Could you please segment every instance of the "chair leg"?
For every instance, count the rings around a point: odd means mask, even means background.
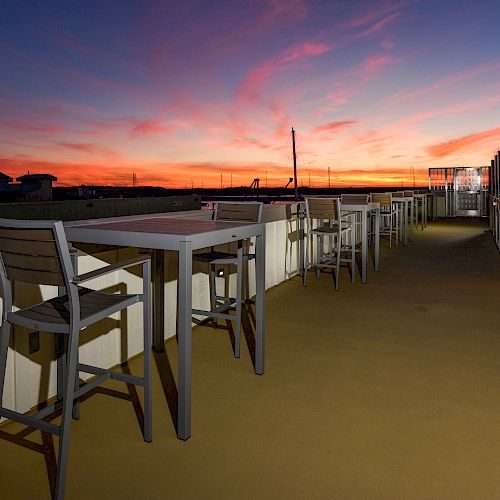
[[[209,264],[209,277],[210,299],[210,309],[213,310],[217,307],[216,300],[216,272],[214,264]],[[212,318],[212,322],[217,326],[217,318]]]
[[[75,379],[77,371],[77,353],[79,345],[79,330],[73,326],[68,344],[67,365],[65,372],[63,406],[59,438],[59,446],[58,463],[56,481],[56,491],[55,496],[56,500],[62,500],[64,497],[67,475],[69,452],[69,446],[75,386]]]
[[[335,284],[335,289],[338,290],[339,288],[339,284],[340,262],[341,255],[342,241],[342,236],[338,235],[336,239],[336,263]]]
[[[389,248],[392,248],[392,214],[389,214],[387,218],[388,222],[389,242]]]
[[[324,241],[322,236],[318,236],[316,240],[317,244],[316,253],[317,254],[316,259],[316,278],[319,278],[320,274],[320,269],[321,251],[323,250],[324,246]]]
[[[4,386],[6,370],[7,359],[9,342],[11,326],[10,322],[4,319],[1,326],[0,333],[0,407],[3,406],[3,400],[2,402]]]
[[[356,275],[356,262],[355,258],[356,242],[356,231],[351,231],[351,272],[352,274],[351,279],[352,283],[355,283]],[[353,229],[356,229],[356,225],[355,228]]]
[[[237,253],[236,276],[236,318],[235,341],[235,357],[239,359],[240,355],[241,324],[242,306],[242,294],[243,284],[242,280],[243,268],[243,258],[242,260],[243,251],[242,247],[239,245]]]
[[[304,252],[304,268],[303,285],[307,287],[307,278],[309,266],[309,253],[310,247],[309,249],[310,243],[310,239],[309,235],[306,235],[306,238]]]

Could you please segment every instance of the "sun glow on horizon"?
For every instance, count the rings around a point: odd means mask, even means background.
[[[139,184],[172,188],[248,186],[258,177],[262,186],[284,187],[293,174],[290,132],[292,124],[297,132],[299,186],[328,187],[426,185],[428,168],[488,165],[500,145],[500,92],[495,82],[500,78],[500,60],[496,50],[500,41],[492,13],[500,13],[500,5],[494,0],[454,8],[438,3],[407,1],[360,1],[348,4],[317,0],[275,0],[259,3],[221,2],[213,5],[146,2],[139,11],[131,0],[56,6],[49,3],[26,5],[7,0],[0,32],[5,71],[0,81],[0,171],[15,178],[26,173],[50,173],[58,178],[56,185],[100,185],[131,186],[134,173]]]

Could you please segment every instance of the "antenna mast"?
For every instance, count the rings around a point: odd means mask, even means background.
[[[292,137],[293,155],[294,175],[294,189],[295,201],[298,201],[298,197],[297,176],[296,151],[295,142],[295,132],[293,126],[292,129]]]

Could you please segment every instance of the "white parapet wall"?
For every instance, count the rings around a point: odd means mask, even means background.
[[[29,354],[29,331],[16,326],[11,339],[3,401],[5,407],[25,412],[56,394],[56,374],[55,335],[40,332],[40,351]],[[137,304],[82,331],[80,343],[80,358],[82,362],[106,368],[119,364],[143,351],[142,338],[142,306]],[[298,228],[295,204],[283,204],[264,205],[263,220],[266,224],[266,289],[273,287],[297,274],[299,269]],[[166,251],[165,294],[165,340],[175,335],[177,286],[177,253]],[[139,292],[143,289],[139,268],[111,273],[88,284],[93,288],[132,292]],[[78,273],[83,273],[138,254],[139,249],[124,248],[91,255],[78,252]],[[16,283],[14,303],[20,308],[57,295],[57,288],[48,286],[38,287]],[[193,308],[209,308],[208,266],[195,263],[193,267]],[[172,218],[211,218],[211,212],[207,210],[171,213]],[[254,265],[250,260],[249,267],[248,286],[251,297],[255,292]],[[228,275],[230,290],[234,287],[234,275],[229,271]],[[218,278],[221,288],[225,278]]]

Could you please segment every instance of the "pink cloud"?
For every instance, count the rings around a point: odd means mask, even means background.
[[[65,131],[64,127],[57,125],[52,125],[40,123],[41,124],[36,124],[34,119],[34,123],[26,123],[15,121],[11,121],[3,122],[3,126],[11,130],[30,132],[52,133],[56,133]]]
[[[365,31],[364,30],[363,35],[368,36],[377,33],[381,31],[390,23],[400,17],[400,13],[399,12],[391,15],[381,20],[373,25]]]
[[[243,147],[257,147],[261,149],[268,149],[272,147],[270,144],[265,143],[260,140],[255,138],[245,137],[238,137],[234,139],[229,143],[230,146]]]
[[[68,150],[90,154],[92,155],[97,154],[104,154],[106,155],[113,154],[112,150],[93,143],[69,143],[63,142],[57,144],[57,147]]]
[[[437,158],[441,158],[447,156],[460,152],[474,150],[481,146],[491,143],[491,147],[500,143],[500,127],[492,129],[450,140],[450,141],[434,145],[428,147],[427,150],[431,155]]]
[[[406,91],[402,90],[387,99],[384,103],[394,103],[409,100],[435,91],[440,90],[487,72],[500,69],[500,61],[492,61],[492,62],[452,74],[435,81],[429,85],[422,87],[413,91]]]
[[[326,124],[315,127],[312,132],[315,133],[319,133],[328,131],[329,132],[336,132],[346,127],[352,126],[357,124],[360,122],[357,120],[346,120],[344,121],[331,122]]]
[[[268,6],[265,10],[262,16],[262,22],[268,23],[277,21],[281,22],[284,20],[291,19],[295,20],[304,18],[308,11],[308,4],[307,0],[268,0]]]
[[[129,135],[134,138],[145,136],[151,136],[164,134],[172,131],[173,127],[164,126],[164,121],[162,118],[142,119],[135,117],[126,117],[124,118],[113,119],[109,121],[110,125],[125,124],[129,130]]]
[[[365,74],[368,73],[373,73],[377,71],[381,67],[394,62],[394,58],[388,56],[382,55],[376,55],[370,57],[366,59],[360,64],[359,69],[360,72]]]
[[[238,98],[253,101],[259,96],[266,81],[270,80],[275,74],[281,73],[291,68],[295,63],[319,56],[329,51],[330,47],[325,44],[319,43],[306,42],[299,45],[293,46],[280,54],[265,61],[248,72],[246,77],[238,88],[237,93]]]
[[[355,28],[372,24],[371,29],[379,30],[386,24],[400,15],[400,13],[395,11],[402,8],[408,4],[404,1],[392,4],[390,3],[375,7],[370,4],[369,10],[357,15],[356,17],[350,19],[346,24],[348,27]]]

